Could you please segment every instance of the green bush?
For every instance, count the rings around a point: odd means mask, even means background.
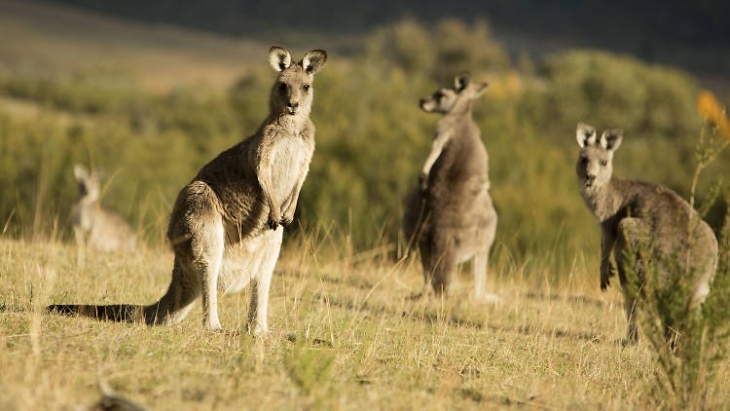
[[[636,134],[678,139],[694,135],[702,124],[694,105],[699,90],[696,84],[688,75],[677,70],[659,66],[650,66],[631,57],[598,51],[569,51],[547,59],[542,69],[546,84],[541,96],[541,104],[536,104],[534,100],[528,100],[534,114],[535,109],[542,112],[536,115],[554,131],[566,124],[575,124],[583,119],[591,119],[592,123],[608,127],[621,127]]]
[[[366,42],[366,55],[371,59],[381,59],[391,67],[398,67],[411,76],[425,75],[440,83],[446,82],[450,83],[456,74],[465,70],[500,72],[509,68],[509,58],[506,52],[491,36],[489,25],[486,20],[478,20],[470,27],[460,20],[454,19],[446,19],[439,22],[430,31],[412,19],[407,18],[375,31]]]

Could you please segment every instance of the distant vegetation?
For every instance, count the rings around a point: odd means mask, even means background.
[[[570,51],[536,63],[524,56],[514,63],[490,34],[489,24],[481,20],[471,25],[447,19],[428,29],[411,18],[371,31],[361,52],[344,62],[335,56],[315,81],[314,121],[317,127],[317,149],[297,212],[300,224],[346,234],[353,250],[363,250],[385,243],[397,244],[403,196],[414,183],[429,148],[436,117],[419,111],[416,101],[466,68],[491,86],[476,103],[475,115],[489,153],[493,197],[500,216],[497,241],[511,257],[524,262],[535,256],[550,256],[558,273],[571,264],[577,250],[597,254],[598,232],[581,202],[574,172],[575,151],[574,131],[577,121],[588,121],[599,127],[621,127],[626,131],[625,150],[616,165],[616,174],[664,183],[687,197],[694,165],[694,144],[704,125],[695,105],[700,88],[689,75],[674,69],[648,65],[629,57],[588,50]],[[178,88],[161,95],[142,88],[129,73],[104,70],[71,73],[37,72],[12,67],[0,71],[0,96],[38,105],[41,113],[31,118],[0,111],[0,229],[10,236],[53,235],[70,238],[67,216],[76,192],[71,166],[78,162],[102,169],[107,177],[102,202],[130,218],[149,244],[163,244],[168,214],[179,189],[192,178],[200,167],[222,150],[253,133],[266,114],[268,90],[274,77],[263,55],[225,94],[202,88]],[[730,175],[729,153],[706,170],[705,175]],[[707,219],[718,231],[726,206],[720,200]],[[701,182],[700,193],[710,184]]]
[[[111,0],[51,0],[56,3],[62,3],[133,19],[157,22],[165,22],[218,32],[234,34],[251,34],[264,31],[280,30],[284,27],[299,30],[362,32],[384,23],[391,23],[405,16],[412,16],[425,21],[433,22],[445,17],[471,20],[475,17],[492,16],[502,26],[513,26],[524,32],[546,31],[575,34],[584,37],[597,37],[612,38],[646,32],[646,23],[651,21],[651,35],[655,38],[723,43],[730,34],[725,18],[730,12],[730,6],[723,1],[688,2],[680,0],[663,1],[660,8],[653,2],[642,3],[626,0],[607,2],[599,0],[563,0],[548,2],[537,2],[529,0],[493,1],[462,0],[458,2],[446,2],[439,0],[403,0],[399,1],[375,0],[364,3],[354,3],[335,1],[319,1],[316,8],[311,3],[294,0],[263,1],[211,0],[204,3],[192,0],[183,0],[172,2],[122,2]]]
[[[531,0],[462,0],[458,1],[428,0],[375,0],[358,3],[326,0],[313,3],[296,0],[263,1],[211,0],[204,2],[188,0],[153,2],[127,2],[111,0],[50,0],[54,3],[61,3],[139,22],[170,24],[230,35],[244,35],[288,44],[314,38],[324,41],[341,51],[351,52],[357,48],[354,40],[384,24],[392,24],[405,17],[410,17],[423,23],[423,28],[431,33],[441,19],[454,19],[471,22],[487,17],[497,29],[501,39],[508,42],[510,54],[526,52],[534,56],[569,47],[594,47],[633,55],[652,62],[682,66],[696,74],[724,78],[730,69],[730,26],[726,23],[730,12],[730,1],[708,1],[696,2],[677,0],[638,2],[630,0],[560,0],[543,2]]]

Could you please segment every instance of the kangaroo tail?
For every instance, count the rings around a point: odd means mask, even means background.
[[[102,320],[118,322],[141,322],[145,321],[144,310],[144,306],[140,305],[123,304],[105,305],[75,305],[59,304],[57,305],[51,305],[47,307],[47,311],[53,313],[70,316],[77,315]]]
[[[188,313],[192,307],[194,302],[201,295],[201,287],[198,281],[191,282],[184,277],[183,269],[176,258],[171,282],[167,291],[160,300],[150,305],[115,304],[111,305],[69,305],[65,304],[51,305],[46,308],[48,312],[71,316],[76,315],[117,322],[138,322],[150,325],[169,325],[181,321]]]

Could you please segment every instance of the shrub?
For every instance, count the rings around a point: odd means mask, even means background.
[[[677,139],[693,134],[702,123],[694,107],[694,102],[699,90],[690,77],[680,71],[660,66],[650,66],[631,57],[598,51],[569,51],[549,58],[541,69],[546,82],[541,105],[532,106],[530,112],[552,129],[560,128],[564,124],[574,124],[586,118],[591,118],[593,122],[610,126],[619,126],[634,133]]]
[[[730,211],[728,211],[719,238],[718,266],[710,293],[702,305],[696,309],[692,303],[694,287],[691,281],[693,273],[686,273],[682,249],[665,259],[662,269],[671,272],[670,276],[662,275],[659,266],[660,262],[644,259],[642,266],[644,280],[639,282],[639,274],[631,268],[627,271],[632,291],[638,298],[639,310],[637,314],[645,336],[651,345],[656,359],[655,377],[657,382],[651,388],[653,406],[664,409],[683,410],[695,410],[714,409],[722,406],[724,402],[718,398],[722,391],[718,374],[726,359],[730,332],[730,307],[725,299],[730,291]],[[697,148],[697,172],[692,183],[690,202],[694,203],[695,190],[700,172],[718,156],[719,152],[729,144],[700,138]],[[640,246],[640,252],[645,251],[644,246]]]

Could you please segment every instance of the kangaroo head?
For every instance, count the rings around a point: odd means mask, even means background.
[[[83,166],[77,163],[74,167],[74,175],[79,184],[78,200],[94,201],[98,199],[99,195],[99,176],[97,172],[91,173]]]
[[[486,82],[479,83],[471,81],[470,74],[465,71],[455,77],[454,87],[448,87],[440,88],[430,96],[423,98],[418,102],[421,109],[427,112],[446,114],[456,110],[459,107],[470,107],[469,103],[482,94],[488,85]]]
[[[308,117],[311,107],[313,96],[312,82],[314,74],[318,72],[325,64],[328,54],[323,50],[314,50],[307,52],[301,61],[294,62],[289,51],[281,47],[273,46],[269,52],[269,62],[272,68],[279,73],[277,79],[272,88],[270,99],[270,110],[273,115],[292,115],[301,114]]]
[[[576,166],[576,171],[579,182],[583,190],[592,190],[600,187],[607,183],[611,178],[613,169],[612,162],[614,153],[620,145],[623,137],[623,131],[619,129],[613,129],[605,130],[599,140],[597,137],[596,131],[592,126],[582,123],[578,123],[576,135],[578,143],[581,148]]]

